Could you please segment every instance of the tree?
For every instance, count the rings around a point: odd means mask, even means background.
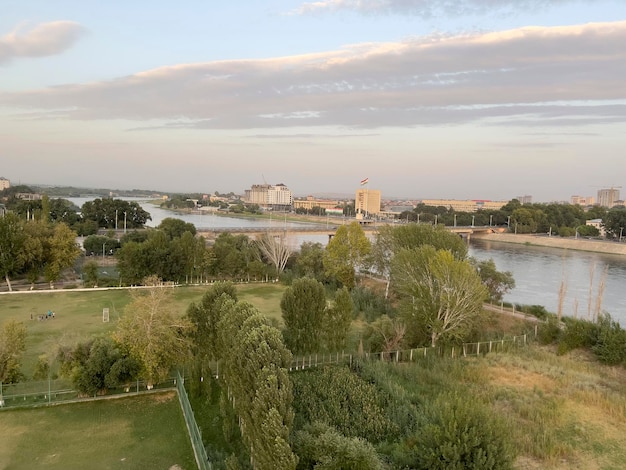
[[[348,335],[352,321],[354,306],[350,292],[345,287],[336,291],[334,305],[327,307],[324,317],[324,334],[322,338],[327,350],[330,352],[340,351],[346,347]]]
[[[336,230],[335,234],[328,244],[325,251],[323,261],[325,270],[328,276],[332,276],[339,280],[343,285],[349,288],[354,287],[356,273],[362,268],[371,249],[371,244],[359,223],[355,221],[351,223],[347,226],[343,225]]]
[[[295,434],[294,443],[294,448],[300,459],[298,463],[298,469],[308,469],[367,470],[382,470],[385,466],[378,455],[373,445],[364,439],[356,437],[346,437],[330,426],[319,422],[315,422],[306,425],[303,429]]]
[[[89,261],[83,264],[83,281],[84,285],[95,287],[98,285],[99,274],[98,268],[98,264],[94,261]]]
[[[324,248],[321,243],[307,242],[303,242],[298,253],[297,253],[294,265],[298,277],[309,277],[314,278],[320,281],[324,280],[324,267],[323,262],[324,252]]]
[[[284,336],[287,347],[295,354],[319,352],[322,345],[322,336],[326,304],[326,297],[324,287],[320,282],[310,278],[301,278],[295,280],[291,286],[284,293],[280,303],[283,319],[285,325]]]
[[[511,272],[507,271],[503,272],[497,270],[493,259],[478,261],[472,258],[471,263],[473,264],[479,275],[483,284],[487,289],[490,301],[496,303],[501,302],[505,294],[515,287],[515,281]]]
[[[617,239],[622,235],[622,239],[626,233],[626,207],[614,207],[609,209],[603,222],[604,227],[608,237]]]
[[[431,246],[424,246],[414,250],[403,249],[395,255],[392,265],[392,276],[401,304],[401,308],[407,329],[420,330],[428,334],[433,348],[440,339],[450,340],[461,339],[469,332],[481,315],[483,302],[487,297],[487,289],[483,286],[479,275],[469,262],[455,259],[450,251],[438,250]]]
[[[186,232],[190,232],[194,237],[196,234],[196,228],[194,224],[185,222],[183,220],[175,218],[169,218],[169,217],[162,220],[157,229],[164,231],[167,235],[170,240],[181,237]]]
[[[52,237],[50,241],[50,249],[48,258],[44,270],[45,276],[51,287],[53,287],[53,283],[59,279],[62,271],[72,266],[76,260],[80,255],[80,250],[76,243],[76,233],[71,230],[65,223],[55,225]]]
[[[14,320],[10,320],[4,324],[0,330],[0,383],[14,382],[18,380],[20,376],[20,365],[21,357],[26,347],[26,335],[27,337],[26,327],[20,322]]]
[[[0,218],[0,273],[4,278],[7,284],[8,290],[12,291],[10,277],[18,273],[24,264],[23,250],[26,239],[24,231],[23,224],[15,214],[8,213]]]
[[[286,237],[287,236],[281,235],[276,236],[267,232],[256,238],[256,244],[259,248],[262,254],[275,266],[278,279],[283,271],[293,251],[287,242]]]
[[[180,318],[174,315],[170,301],[171,297],[171,289],[164,286],[156,277],[151,277],[144,282],[150,288],[140,291],[131,291],[132,301],[125,309],[125,314],[120,320],[112,337],[134,356],[141,365],[143,374],[149,388],[165,378],[173,366],[182,363],[189,355],[189,342],[186,335],[191,326],[187,318]]]
[[[407,224],[409,225],[396,226],[386,225],[379,228],[372,251],[371,260],[376,269],[387,281],[385,295],[387,299],[391,280],[391,261],[394,255],[402,249],[413,249],[426,245],[430,245],[437,249],[448,250],[454,255],[455,259],[464,259],[467,254],[467,245],[458,235],[451,232],[441,225],[419,224]]]

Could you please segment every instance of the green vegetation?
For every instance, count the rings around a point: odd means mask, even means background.
[[[174,392],[169,391],[140,396],[31,409],[7,410],[1,412],[2,425],[0,429],[0,467],[18,470],[35,468],[66,469],[153,468],[191,470],[197,468],[178,400]]]

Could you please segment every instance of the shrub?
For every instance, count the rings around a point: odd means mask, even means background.
[[[473,401],[467,400],[456,394],[443,394],[424,410],[423,423],[419,429],[407,442],[408,452],[404,453],[407,460],[404,464],[412,468],[425,470],[510,469],[515,456],[509,432],[502,421],[486,408]]]
[[[537,338],[540,344],[551,344],[556,343],[561,333],[561,331],[558,320],[555,315],[549,315],[546,321],[543,325],[539,325]]]
[[[564,354],[572,350],[580,348],[590,348],[597,342],[597,325],[589,321],[569,318],[564,318],[565,326],[558,338],[558,354]]]
[[[600,362],[611,365],[623,364],[626,360],[626,330],[622,329],[619,324],[611,318],[609,314],[605,314],[600,317],[598,324],[598,330],[597,343],[591,348]]]
[[[386,315],[390,317],[395,317],[395,311],[391,305],[390,301],[381,294],[376,292],[363,286],[358,286],[352,289],[351,293],[355,311],[356,314],[362,312],[366,321],[371,322],[383,315]]]
[[[340,470],[383,470],[383,465],[373,446],[365,440],[357,437],[345,437],[332,427],[321,423],[318,422],[306,425],[303,430],[296,433],[293,446],[295,452],[299,458],[297,469]]]

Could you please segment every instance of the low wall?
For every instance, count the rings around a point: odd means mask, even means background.
[[[593,240],[582,238],[565,238],[557,236],[535,235],[525,235],[506,233],[474,233],[471,238],[509,243],[526,244],[583,251],[595,252],[611,254],[626,255],[626,242],[621,242]]]

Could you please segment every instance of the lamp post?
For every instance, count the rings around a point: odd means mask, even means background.
[[[621,242],[622,241],[623,227],[620,227],[620,231],[619,242]]]
[[[510,228],[510,220],[511,216],[508,216],[507,219],[507,227]]]
[[[434,225],[437,226],[437,224],[438,214],[435,214]]]
[[[457,225],[457,216],[458,215],[454,214],[454,224],[453,224],[455,228]]]
[[[472,219],[472,227],[474,227],[475,223],[475,217],[473,214]]]
[[[420,213],[417,213],[417,223],[419,226],[420,220]]]
[[[126,229],[127,225],[126,226],[127,218],[127,213],[125,210],[124,215],[124,233],[126,233]]]
[[[103,261],[105,258],[105,249],[106,243],[107,242],[103,243],[102,247],[102,251]]]
[[[491,227],[492,225],[493,216],[491,213],[490,218],[489,226]]]
[[[115,212],[115,229],[117,232],[118,226],[118,209],[116,209]]]

